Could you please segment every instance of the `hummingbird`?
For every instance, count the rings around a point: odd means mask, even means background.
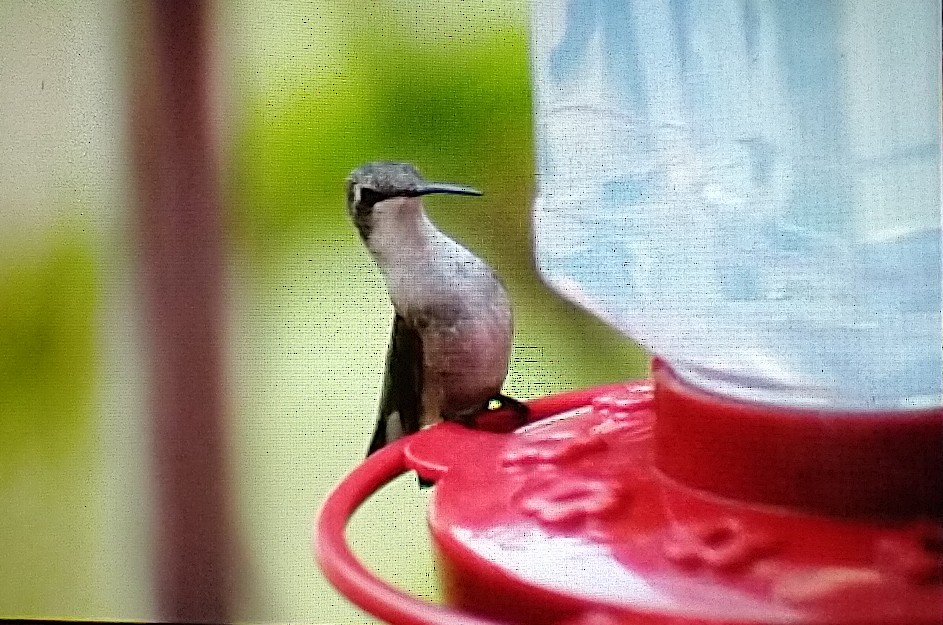
[[[500,393],[508,371],[513,335],[513,320],[509,297],[501,280],[487,263],[438,229],[427,216],[421,197],[433,194],[481,196],[481,191],[464,186],[426,181],[415,167],[407,163],[381,161],[365,164],[352,171],[346,180],[347,208],[361,239],[383,275],[395,313],[376,428],[368,449],[368,456],[393,441],[445,419],[471,425],[475,416],[495,403],[512,408],[519,418],[526,420],[527,406]]]

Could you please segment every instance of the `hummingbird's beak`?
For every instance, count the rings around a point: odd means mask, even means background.
[[[418,196],[437,193],[461,195],[474,196],[483,196],[482,192],[476,189],[469,187],[444,183],[430,183],[420,186],[413,192]]]

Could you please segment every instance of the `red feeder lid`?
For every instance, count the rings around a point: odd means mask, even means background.
[[[629,383],[539,399],[529,404],[536,421],[511,434],[474,430],[448,423],[429,428],[372,456],[341,483],[326,501],[316,531],[318,558],[328,578],[359,606],[390,622],[408,624],[499,622],[535,624],[696,623],[941,623],[943,608],[943,410],[861,414],[782,409],[731,402],[687,386],[656,361],[653,382]],[[421,603],[374,578],[353,556],[344,541],[343,528],[355,508],[378,487],[409,468],[437,482],[430,513],[431,533],[438,549],[449,600],[458,610]]]

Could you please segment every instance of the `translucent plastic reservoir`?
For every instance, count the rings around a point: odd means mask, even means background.
[[[689,382],[730,396],[784,405],[867,410],[941,405],[943,324],[941,318],[940,4],[933,0],[890,2],[883,0],[545,0],[533,6],[533,44],[538,150],[538,198],[534,209],[537,261],[548,283],[665,359]]]

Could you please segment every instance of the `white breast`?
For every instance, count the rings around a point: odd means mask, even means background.
[[[462,413],[475,409],[499,392],[506,376],[512,344],[512,314],[507,294],[489,266],[459,244],[436,229],[422,211],[410,212],[413,206],[401,205],[398,219],[378,223],[371,238],[371,249],[385,275],[394,309],[421,335],[424,361],[423,395],[436,396],[437,412],[445,415]]]

